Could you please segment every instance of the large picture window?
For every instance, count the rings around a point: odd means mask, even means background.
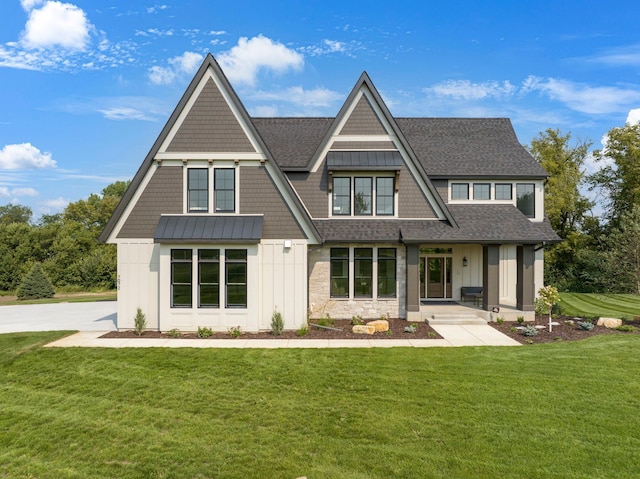
[[[220,250],[216,249],[202,249],[198,251],[198,285],[199,289],[198,300],[198,306],[202,308],[219,308],[220,270]]]
[[[354,179],[354,215],[372,215],[372,178],[360,178],[358,177]]]
[[[192,249],[171,249],[171,307],[176,308],[190,308],[192,305]]]
[[[518,183],[516,186],[516,196],[517,208],[526,216],[530,218],[535,217],[535,185],[526,183]]]
[[[372,297],[373,279],[373,252],[372,248],[354,248],[354,297]]]
[[[235,212],[235,170],[232,168],[216,168],[214,171],[215,208],[215,212]]]
[[[378,278],[378,297],[396,297],[396,248],[379,248],[377,261],[378,269],[377,280]]]
[[[188,212],[208,212],[208,168],[190,168],[188,171],[188,189]]]
[[[330,294],[331,297],[349,297],[349,248],[331,248],[330,253],[330,281],[331,279]]]
[[[225,252],[226,288],[226,306],[229,308],[246,308],[247,304],[247,249],[227,249]]]

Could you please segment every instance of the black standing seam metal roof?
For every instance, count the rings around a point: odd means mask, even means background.
[[[358,169],[375,170],[397,170],[401,168],[403,163],[400,152],[396,151],[331,151],[327,153],[327,168],[330,170],[354,170]]]
[[[262,215],[248,216],[178,215],[163,215],[160,219],[154,235],[154,242],[158,243],[179,242],[188,242],[197,243],[201,242],[212,243],[258,243],[262,237],[263,219]]]

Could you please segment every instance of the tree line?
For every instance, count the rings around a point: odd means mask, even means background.
[[[572,142],[570,133],[562,134],[559,130],[547,129],[532,140],[529,150],[542,167],[548,172],[549,178],[545,187],[545,210],[552,227],[564,241],[545,248],[545,283],[556,286],[560,291],[585,292],[640,293],[640,124],[614,128],[609,131],[603,148],[589,153],[591,143],[587,141]],[[599,206],[603,209],[600,214],[594,214],[595,202],[587,197],[588,190],[600,194]],[[588,173],[585,168],[589,158],[598,166],[597,171]]]
[[[31,208],[25,206],[8,204],[0,207],[0,291],[15,291],[34,264],[39,263],[57,291],[93,290],[98,289],[115,289],[117,274],[116,246],[98,243],[98,238],[130,182],[118,181],[104,188],[100,194],[92,194],[85,200],[80,200],[67,206],[62,213],[50,215],[42,215],[37,221],[33,221]]]

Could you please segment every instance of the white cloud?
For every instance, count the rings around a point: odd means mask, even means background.
[[[629,46],[621,47],[609,50],[602,54],[594,57],[590,59],[591,62],[602,63],[611,66],[636,66],[640,65],[640,44],[635,44]]]
[[[33,8],[42,4],[43,0],[21,0],[21,4],[24,10],[29,11],[33,9]]]
[[[97,110],[101,113],[108,119],[113,120],[132,120],[155,121],[155,118],[148,115],[144,112],[140,110],[134,108],[124,107],[110,107],[112,108],[101,109]]]
[[[346,43],[334,40],[324,39],[320,45],[308,46],[299,48],[299,50],[309,55],[314,56],[325,55],[333,53],[343,53],[348,55],[348,50],[354,49],[354,42],[351,42],[348,46]]]
[[[51,153],[42,153],[40,150],[29,143],[16,144],[6,145],[0,152],[0,169],[14,170],[21,169],[31,169],[52,168],[56,168],[56,163],[52,158]]]
[[[27,48],[43,48],[60,47],[72,50],[84,50],[89,42],[89,33],[92,28],[83,10],[74,5],[57,1],[48,1],[40,8],[31,10],[21,42]]]
[[[230,80],[239,84],[254,85],[258,74],[262,70],[270,70],[281,74],[290,69],[300,70],[304,63],[303,55],[289,48],[262,35],[249,39],[243,36],[239,39],[238,44],[227,51],[218,54],[217,58],[219,63]]]
[[[227,32],[223,30],[220,30],[218,31],[213,30],[208,33],[211,35],[217,36],[226,34]]]
[[[275,106],[268,106],[264,105],[262,106],[258,106],[252,109],[252,116],[257,117],[274,117],[278,115],[278,108]]]
[[[468,80],[449,80],[425,89],[425,92],[431,93],[437,96],[448,97],[464,100],[479,100],[489,98],[499,98],[512,96],[518,89],[508,81],[490,81],[478,83],[474,83]]]
[[[46,214],[50,214],[63,211],[66,207],[71,201],[61,197],[59,197],[54,199],[46,200],[40,203],[41,207],[40,208],[41,211]]]
[[[5,198],[10,196],[10,193],[8,188],[6,187],[0,187],[0,197],[5,197]]]
[[[169,66],[166,67],[154,66],[149,69],[148,77],[152,83],[160,85],[172,83],[178,76],[185,74],[191,75],[195,72],[202,61],[203,57],[201,54],[192,52],[185,52],[183,55],[174,57],[168,60]]]
[[[21,188],[14,188],[11,192],[12,195],[19,196],[25,196],[34,197],[39,195],[38,191],[33,188],[29,187],[23,187]]]
[[[634,125],[640,123],[640,108],[636,108],[638,109],[633,109],[629,111],[627,118],[626,123],[630,125]]]
[[[318,88],[310,90],[306,90],[300,86],[296,86],[284,90],[271,92],[259,91],[249,94],[250,98],[263,101],[276,101],[287,102],[306,107],[326,107],[343,98],[341,94],[325,88]]]
[[[162,10],[166,10],[168,7],[169,6],[162,4],[164,5],[154,5],[153,7],[149,7],[145,10],[147,10],[147,13],[155,13]]]
[[[605,86],[592,86],[582,83],[572,82],[567,80],[551,78],[544,79],[532,76],[525,81],[522,92],[539,91],[552,99],[564,103],[573,110],[589,114],[602,114],[618,112],[627,110],[630,103],[640,102],[640,89],[635,89]]]

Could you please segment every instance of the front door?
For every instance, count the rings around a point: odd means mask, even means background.
[[[420,293],[422,299],[442,299],[451,297],[451,257],[435,256],[425,256],[420,258]]]

